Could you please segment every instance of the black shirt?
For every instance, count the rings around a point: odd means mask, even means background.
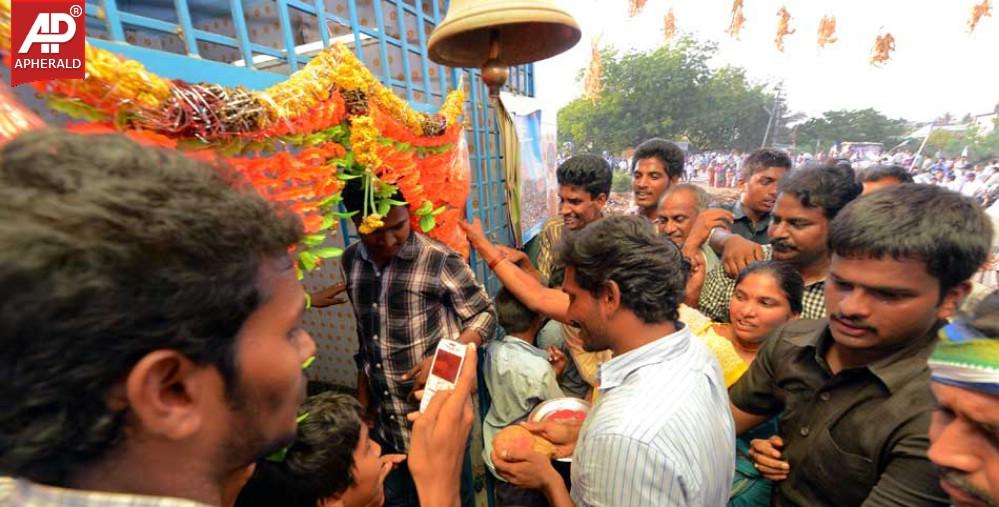
[[[740,409],[755,415],[779,415],[779,434],[786,443],[782,453],[790,466],[789,477],[774,486],[774,505],[897,506],[949,506],[947,497],[940,488],[936,470],[927,457],[929,421],[936,404],[930,388],[927,361],[935,342],[936,328],[930,335],[917,338],[890,356],[864,367],[845,369],[833,375],[824,357],[833,339],[826,320],[804,320],[790,322],[774,333],[760,351],[748,371],[730,390],[731,402]]]
[[[754,224],[744,210],[742,203],[737,201],[731,208],[734,218],[731,228],[731,232],[756,243],[763,245],[769,244],[768,228],[771,222],[771,215],[769,212],[761,218],[761,220]]]

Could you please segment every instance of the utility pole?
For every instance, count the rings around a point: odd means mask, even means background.
[[[763,139],[761,144],[761,148],[768,146],[768,140],[770,136],[771,128],[776,132],[777,128],[774,122],[779,122],[780,99],[782,92],[782,83],[777,87],[777,91],[771,108],[764,108],[770,115]]]

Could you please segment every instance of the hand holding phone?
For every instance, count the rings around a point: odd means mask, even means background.
[[[420,406],[420,413],[424,412],[429,404],[431,399],[437,391],[454,389],[464,363],[467,345],[451,340],[442,339],[438,344],[424,391]]]

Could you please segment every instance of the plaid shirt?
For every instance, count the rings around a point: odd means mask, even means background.
[[[483,342],[487,341],[495,332],[496,320],[491,301],[469,266],[458,253],[414,231],[395,257],[380,270],[370,258],[366,248],[359,242],[348,247],[342,259],[347,276],[348,293],[355,313],[360,346],[356,357],[358,368],[367,374],[372,401],[377,407],[376,435],[399,452],[408,452],[410,431],[407,414],[418,410],[420,404],[410,397],[414,381],[401,379],[403,375],[425,358],[433,354],[440,338],[457,340],[463,330],[472,329],[478,332]]]
[[[564,227],[564,221],[563,217],[559,215],[546,221],[539,235],[540,241],[537,259],[537,269],[546,280],[551,278],[552,272],[556,270],[556,264],[558,259],[556,258],[558,245],[561,239]]]
[[[28,480],[9,477],[0,477],[0,507],[16,506],[21,507],[207,507],[203,504],[187,500],[173,498],[99,492],[61,488],[32,483]]]
[[[706,273],[704,283],[698,301],[700,311],[716,322],[729,322],[729,312],[730,302],[735,290],[735,279],[728,277],[722,265]],[[825,280],[822,280],[805,286],[802,303],[801,319],[822,319],[827,317],[824,295]],[[765,260],[772,260],[772,245],[762,245]]]

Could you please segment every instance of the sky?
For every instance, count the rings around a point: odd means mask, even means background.
[[[732,0],[648,0],[639,17],[628,18],[628,0],[561,0],[560,5],[572,13],[582,29],[582,39],[573,49],[536,64],[535,91],[548,116],[582,93],[582,85],[576,81],[578,71],[590,62],[591,39],[599,35],[601,46],[612,46],[620,52],[648,51],[664,44],[663,17],[672,6],[678,30],[719,44],[719,52],[713,64],[743,66],[756,83],[782,84],[791,111],[816,116],[828,110],[874,108],[889,116],[914,121],[929,121],[947,112],[961,118],[967,113],[980,114],[990,113],[999,101],[999,2],[993,1],[993,15],[982,19],[974,33],[969,34],[966,25],[973,5],[981,0],[744,0],[745,23],[739,41],[724,33],[730,23]],[[882,68],[868,64],[876,36],[886,30],[895,37],[897,50]],[[825,15],[836,16],[838,41],[822,50],[816,43],[819,20]],[[780,6],[785,6],[792,16],[790,24],[797,32],[785,38],[785,53],[777,51],[774,42]]]

